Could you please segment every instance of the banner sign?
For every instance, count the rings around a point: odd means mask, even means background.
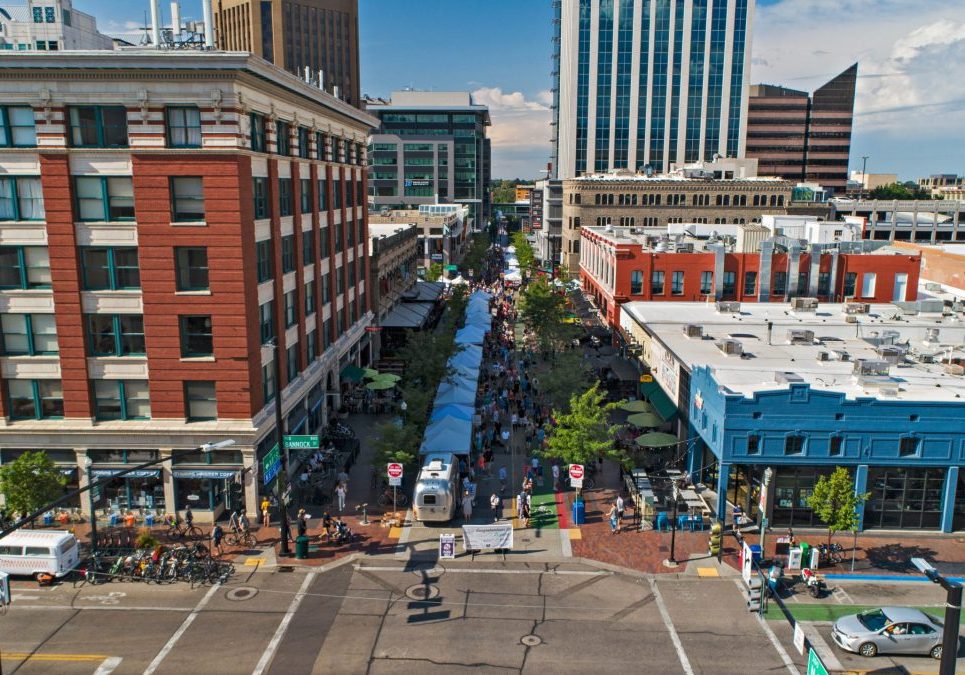
[[[488,525],[466,525],[462,526],[464,550],[501,549],[513,549],[513,526],[511,522]]]
[[[439,550],[439,559],[455,559],[455,535],[450,533],[445,533],[440,535]]]
[[[210,479],[219,479],[224,480],[233,478],[238,470],[191,469],[173,469],[171,475],[175,478]]]
[[[123,478],[160,478],[160,469],[146,469],[144,470],[138,470],[127,473]],[[125,471],[124,469],[118,468],[112,469],[92,469],[91,473],[93,477],[110,477],[115,476]]]

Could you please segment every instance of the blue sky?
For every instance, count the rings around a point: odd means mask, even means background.
[[[961,173],[965,168],[965,101],[955,83],[965,80],[965,3],[936,0],[758,0],[754,21],[751,82],[768,82],[806,90],[818,86],[858,60],[859,82],[851,165],[860,170],[861,155],[869,155],[868,172],[898,173],[903,180],[938,172]],[[550,0],[359,0],[362,91],[373,96],[388,96],[392,90],[410,86],[421,89],[472,90],[477,101],[491,106],[494,177],[535,177],[549,156]],[[143,22],[148,0],[74,0],[75,8],[95,14],[102,31],[113,33],[131,30]],[[200,18],[200,0],[184,0],[181,4],[184,18]],[[169,3],[162,0],[162,15],[169,20]]]

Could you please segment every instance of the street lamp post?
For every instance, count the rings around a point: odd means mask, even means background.
[[[680,492],[676,481],[672,481],[672,489],[673,509],[671,521],[671,547],[669,561],[672,565],[676,565],[678,561],[675,558],[675,536],[677,527],[678,507],[678,503]]]
[[[911,558],[912,564],[932,581],[946,590],[946,604],[945,608],[941,657],[939,675],[955,675],[956,669],[961,609],[963,597],[963,588],[960,583],[951,581],[945,578],[929,563],[922,558]]]
[[[278,499],[280,514],[280,555],[286,557],[292,555],[289,544],[290,530],[287,503],[289,481],[288,470],[289,472],[288,452],[284,445],[284,437],[280,356],[280,347],[276,337],[271,343],[273,350],[273,375],[275,382],[275,388],[274,407],[276,432],[282,469],[276,479],[275,490]]]
[[[760,521],[760,544],[762,560],[765,555],[765,535],[768,524],[766,512],[767,506],[769,486],[773,476],[773,470],[768,466],[763,473],[763,483],[760,502],[759,501]]]
[[[92,554],[96,554],[97,550],[97,531],[96,512],[94,494],[92,487],[88,491],[91,527],[90,536],[90,543]],[[86,472],[88,486],[93,486],[92,469],[93,462],[88,455],[84,461]]]

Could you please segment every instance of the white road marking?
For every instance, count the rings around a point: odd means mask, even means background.
[[[179,639],[187,630],[201,611],[207,604],[216,592],[223,588],[219,585],[213,585],[197,604],[181,625],[169,639],[145,670],[143,675],[152,675],[157,669],[166,657],[172,650]]]
[[[38,600],[42,597],[40,596],[26,595],[16,594],[11,594],[11,602],[22,600]]]
[[[79,610],[84,611],[151,611],[174,612],[190,612],[194,609],[190,607],[169,607],[147,606],[96,606],[80,607],[68,605],[18,605],[17,610],[62,610],[75,611]]]
[[[255,668],[252,675],[262,675],[266,670],[270,664],[279,645],[293,617],[305,596],[310,585],[316,576],[316,572],[309,572],[297,592],[271,640],[265,650]]]
[[[825,665],[830,672],[839,672],[845,670],[837,657],[834,651],[824,639],[814,624],[810,625],[806,622],[802,622],[802,627],[805,631],[805,635],[810,641],[814,649]],[[823,625],[831,625],[833,622],[822,622]]]
[[[94,675],[108,675],[114,671],[122,662],[122,657],[109,657],[103,661],[94,673]]]
[[[650,577],[649,582],[659,612],[676,650],[683,670],[688,675],[694,675],[694,671],[684,650],[678,634],[674,626],[661,594],[654,579]]]
[[[832,591],[832,597],[840,604],[846,604],[850,605],[855,603],[850,596],[846,592],[842,587],[838,586]]]
[[[559,529],[561,541],[561,555],[564,557],[572,557],[572,549],[570,537],[568,529]]]
[[[449,574],[527,574],[531,575],[536,574],[586,576],[600,576],[609,575],[613,573],[606,571],[562,570],[514,569],[461,568],[446,568],[434,567],[425,571],[428,574],[444,573]],[[355,565],[355,569],[367,571],[382,571],[406,573],[419,572],[423,571],[419,568],[413,569],[384,566],[369,566]]]
[[[411,509],[408,509],[406,513],[405,519],[401,528],[401,533],[396,547],[395,556],[400,557],[405,555],[407,551],[407,543],[411,532],[415,525],[413,514]],[[409,523],[409,525],[405,527],[405,523]]]
[[[800,675],[800,673],[787,652],[781,644],[777,637],[772,630],[767,624],[767,620],[763,618],[758,613],[757,618],[759,624],[778,653],[789,672],[793,675]]]

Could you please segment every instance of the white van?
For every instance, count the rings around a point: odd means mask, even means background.
[[[73,534],[67,531],[33,530],[19,530],[0,539],[0,571],[13,575],[34,576],[44,573],[58,577],[63,577],[76,567],[79,561],[79,543]]]
[[[459,480],[458,461],[453,453],[430,453],[424,457],[424,463],[414,490],[413,513],[415,520],[422,522],[447,522],[454,517],[459,499]]]

